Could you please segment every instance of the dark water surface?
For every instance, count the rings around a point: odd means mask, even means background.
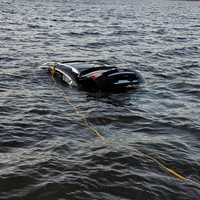
[[[54,0],[0,0],[0,199],[19,200],[82,200],[92,199],[107,200],[125,200],[129,199],[148,200],[200,200],[200,192],[200,71],[200,2],[157,0]],[[105,96],[85,92],[55,84],[41,65],[47,62],[65,60],[93,60],[99,65],[121,66],[139,70],[144,76],[146,83],[136,91]],[[63,96],[69,97],[71,103],[77,106],[80,111],[87,119],[112,144],[107,144],[99,139],[96,135],[81,124],[81,118]],[[152,156],[171,168],[179,172],[190,180],[180,181],[163,170],[157,163],[143,155],[140,151]]]

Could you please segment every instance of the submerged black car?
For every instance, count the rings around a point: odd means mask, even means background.
[[[115,91],[131,89],[136,88],[139,84],[144,82],[144,81],[141,75],[138,71],[134,70],[117,68],[118,67],[94,67],[90,68],[78,69],[70,65],[61,63],[57,63],[49,67],[49,72],[56,78],[66,83],[71,86],[76,86],[81,89],[91,91]]]

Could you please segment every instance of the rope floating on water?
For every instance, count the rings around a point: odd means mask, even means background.
[[[88,128],[91,132],[95,133],[97,137],[98,137],[104,142],[107,144],[113,144],[105,138],[96,128],[90,125],[86,117],[87,116],[82,115],[79,109],[73,104],[72,104],[66,96],[64,96],[64,98],[67,102],[68,104],[72,106],[75,112],[79,115],[83,116],[84,125],[83,123],[83,125]],[[137,150],[137,151],[141,153],[139,154],[143,154],[143,155],[156,163],[163,169],[170,174],[176,178],[181,181],[185,181],[188,179],[179,173],[167,167],[162,163],[156,159],[149,155],[138,150]]]

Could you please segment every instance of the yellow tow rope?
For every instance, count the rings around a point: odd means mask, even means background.
[[[56,73],[56,64],[53,64],[51,68],[50,69],[51,77],[52,75],[53,79]]]
[[[113,144],[105,138],[96,128],[89,124],[89,123],[86,117],[81,114],[80,113],[80,112],[76,106],[72,104],[66,96],[64,98],[67,103],[72,106],[74,110],[77,114],[82,116],[83,118],[83,122],[82,126],[83,125],[86,127],[92,132],[99,138],[104,142],[107,144]],[[182,175],[174,170],[171,169],[167,167],[162,163],[153,157],[149,155],[138,150],[136,150],[142,154],[146,157],[158,164],[159,166],[170,174],[175,177],[179,180],[184,181],[188,179]]]

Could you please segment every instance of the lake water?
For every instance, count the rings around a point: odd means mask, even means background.
[[[0,200],[6,200],[104,200],[200,200],[200,195],[200,51],[200,1],[139,0],[8,0],[0,0]],[[139,70],[145,79],[145,84],[136,90],[124,93],[106,95],[90,93],[71,88],[55,83],[43,66],[46,62],[60,62],[69,60],[86,60],[96,66],[116,66]],[[81,123],[86,119],[107,141],[103,141]],[[160,162],[170,169],[184,176],[187,180],[181,181],[160,164]],[[74,105],[79,110],[80,114],[76,112]],[[82,62],[77,65],[82,67]]]

